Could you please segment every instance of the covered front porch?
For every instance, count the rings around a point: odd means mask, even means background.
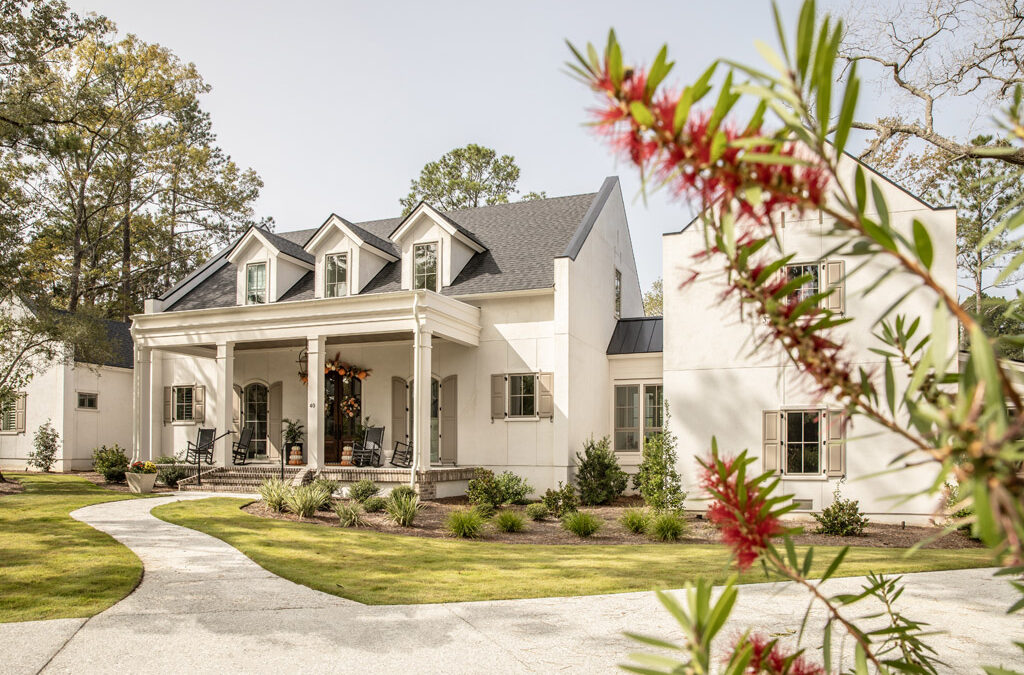
[[[278,464],[282,462],[318,470],[346,470],[347,450],[370,427],[384,427],[382,471],[399,471],[390,465],[396,442],[412,445],[412,467],[400,470],[407,483],[413,475],[458,466],[460,379],[472,387],[472,352],[479,344],[479,308],[427,290],[372,295],[138,315],[133,322],[136,355],[133,451],[139,458],[182,453],[199,428],[216,428],[215,465],[232,467],[232,445],[245,427],[251,430],[253,439],[246,453],[246,464]],[[290,420],[302,425],[302,456],[288,457],[283,434]]]

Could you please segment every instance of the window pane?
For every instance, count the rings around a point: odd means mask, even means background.
[[[787,266],[787,281],[791,281],[806,276],[811,277],[792,293],[791,298],[796,301],[800,301],[818,292],[819,288],[819,268],[818,264],[799,264]]]
[[[266,300],[266,263],[255,263],[247,266],[246,271],[246,304],[253,304],[264,303]]]
[[[639,427],[640,415],[640,385],[624,385],[615,387],[614,395],[615,403],[614,419],[615,423],[615,431],[614,438],[616,451],[634,451],[639,450],[639,443],[640,431]]]
[[[325,297],[342,297],[347,295],[347,254],[334,254],[326,257],[325,278]]]
[[[644,424],[646,437],[652,431],[658,431],[662,426],[663,413],[662,390],[662,385],[646,385],[644,390],[645,392],[645,417]]]
[[[802,448],[800,443],[787,443],[787,458],[786,469],[787,473],[802,473]]]
[[[417,244],[414,248],[414,289],[427,289],[436,291],[437,287],[437,243]]]
[[[785,469],[787,473],[800,474],[817,474],[820,470],[820,439],[822,419],[821,411],[815,410],[793,411],[786,411],[786,460]]]
[[[622,283],[621,272],[616,269],[614,273],[614,307],[615,317],[621,316]]]
[[[639,450],[638,435],[635,430],[630,430],[626,431],[615,431],[615,447],[616,451],[635,451]]]

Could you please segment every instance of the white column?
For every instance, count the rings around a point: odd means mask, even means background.
[[[215,420],[216,432],[218,436],[232,430],[233,422],[233,410],[234,342],[227,341],[217,344],[217,380],[214,394],[216,402],[216,413]],[[225,466],[231,466],[231,448],[234,437],[229,433],[218,441],[220,452],[221,464]],[[210,397],[208,393],[206,405],[210,404]]]
[[[420,330],[419,338],[416,342],[414,360],[414,378],[413,407],[414,411],[413,446],[416,458],[416,466],[419,471],[430,470],[430,441],[431,437],[430,418],[432,363],[432,332]]]
[[[307,402],[306,446],[307,466],[318,469],[323,466],[324,452],[324,417],[325,395],[324,396],[326,336],[308,337],[307,349],[308,363]]]
[[[133,385],[133,439],[132,456],[133,460],[147,459],[151,457],[149,449],[149,413],[151,396],[150,385],[150,371],[151,349],[135,345],[134,352]]]
[[[175,454],[172,447],[165,453],[162,446],[163,424],[163,394],[162,352],[153,348],[150,352],[151,365],[149,370],[150,374],[149,397],[148,439],[150,450],[150,459],[161,456]]]

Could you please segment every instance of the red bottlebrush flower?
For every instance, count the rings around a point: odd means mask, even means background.
[[[769,504],[767,490],[763,490],[757,476],[749,477],[743,472],[742,491],[740,487],[740,467],[745,467],[755,460],[746,458],[745,454],[733,459],[721,459],[714,450],[709,460],[702,460],[701,486],[712,496],[713,500],[707,511],[707,518],[720,530],[723,542],[733,550],[739,569],[748,569],[770,545],[771,539],[784,533],[785,529]]]
[[[761,633],[754,633],[741,638],[734,646],[734,651],[749,645],[752,651],[752,657],[745,672],[754,675],[826,675],[824,668],[808,660],[801,654],[788,653],[774,640]]]

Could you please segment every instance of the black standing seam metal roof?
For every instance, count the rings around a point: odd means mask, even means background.
[[[612,355],[651,353],[659,353],[663,351],[663,317],[640,317],[619,319],[612,334],[606,353]]]
[[[486,249],[475,254],[449,286],[442,288],[443,295],[465,295],[554,287],[553,260],[579,250],[604,204],[617,182],[616,178],[605,179],[601,192],[465,209],[443,213],[445,217],[467,232]],[[236,303],[235,268],[225,260],[218,269],[208,263],[203,266],[211,272],[192,289],[163,311],[174,311],[232,306]],[[360,295],[399,291],[401,278],[401,262],[386,265],[361,291]],[[310,271],[283,293],[279,301],[295,301],[314,298],[314,275]],[[392,218],[353,224],[360,230],[385,241],[404,218]],[[271,234],[275,245],[287,246],[278,240],[283,239],[300,248],[305,245],[319,228]],[[173,288],[161,297],[167,298],[175,295]]]

